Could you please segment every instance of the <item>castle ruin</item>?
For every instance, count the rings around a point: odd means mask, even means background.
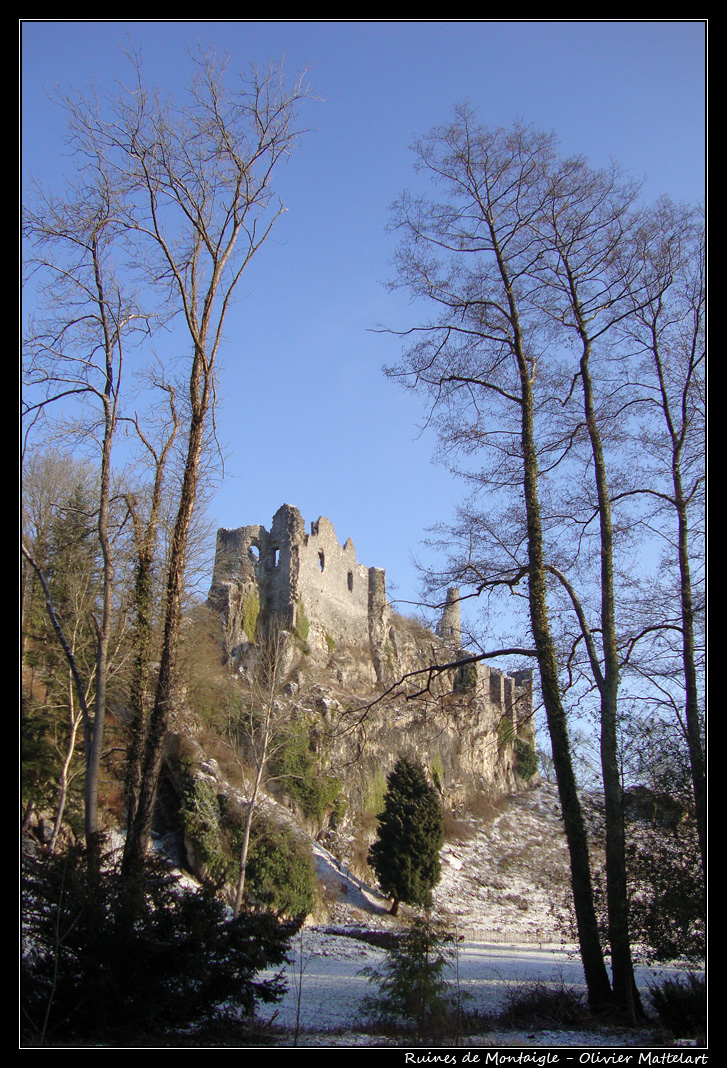
[[[212,585],[208,599],[211,606],[220,611],[226,623],[229,642],[233,647],[254,639],[251,621],[253,614],[267,628],[274,626],[300,633],[312,621],[328,635],[331,643],[353,645],[378,651],[384,647],[391,610],[386,598],[384,569],[359,565],[351,538],[341,547],[332,523],[325,516],[312,523],[308,534],[298,508],[285,503],[275,514],[270,531],[260,525],[218,530]]]
[[[395,667],[401,673],[436,662],[440,658],[454,659],[463,652],[459,590],[449,589],[441,620],[416,666],[387,600],[385,570],[360,564],[351,538],[341,547],[332,522],[323,516],[311,523],[309,533],[298,509],[286,503],[277,510],[269,532],[262,524],[218,530],[213,578],[207,603],[221,614],[225,624],[228,648],[233,652],[254,639],[257,632],[277,626],[306,638],[310,627],[331,647],[349,646],[369,655],[379,682],[388,682]],[[467,688],[474,689],[495,707],[507,710],[519,705],[521,712],[515,720],[526,720],[532,711],[532,671],[506,673],[482,663],[468,665]],[[453,684],[462,687],[462,677]]]
[[[287,647],[309,655],[311,663],[324,665],[343,693],[367,693],[394,686],[388,704],[376,707],[368,719],[367,760],[385,767],[392,754],[409,745],[414,753],[437,752],[451,793],[455,782],[509,789],[515,785],[513,740],[520,737],[534,745],[532,721],[532,670],[504,672],[481,660],[431,676],[426,692],[426,711],[405,699],[405,692],[392,684],[407,677],[415,689],[426,685],[428,668],[464,657],[459,590],[450,588],[436,632],[393,612],[387,599],[384,569],[359,564],[351,538],[341,546],[332,523],[321,516],[307,528],[298,509],[285,503],[276,512],[269,531],[262,524],[218,530],[214,570],[207,604],[222,615],[228,652],[243,659],[261,635],[280,629],[293,636]]]

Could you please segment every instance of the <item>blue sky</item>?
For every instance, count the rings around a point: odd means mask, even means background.
[[[633,177],[646,180],[644,195],[651,200],[662,194],[692,202],[705,200],[705,27],[702,21],[211,21],[25,21],[22,25],[22,121],[23,179],[32,174],[53,187],[69,164],[63,156],[64,115],[46,93],[94,83],[101,92],[126,70],[122,49],[129,38],[142,53],[147,80],[177,93],[190,70],[185,49],[209,45],[228,55],[234,68],[284,57],[291,75],[305,67],[314,97],[303,110],[310,131],[280,175],[276,187],[289,209],[242,282],[227,328],[220,386],[219,435],[227,450],[226,477],[210,506],[217,526],[268,524],[280,503],[297,504],[307,522],[326,514],[343,542],[352,536],[360,563],[386,568],[391,597],[415,602],[419,585],[412,557],[428,558],[421,544],[427,527],[450,518],[463,487],[430,463],[433,439],[416,435],[422,407],[383,376],[381,367],[398,359],[399,341],[375,327],[409,325],[422,313],[385,289],[396,239],[385,230],[392,201],[413,182],[411,140],[450,118],[455,103],[469,101],[485,125],[509,125],[517,118],[558,134],[564,153],[583,153],[597,166],[614,157]]]

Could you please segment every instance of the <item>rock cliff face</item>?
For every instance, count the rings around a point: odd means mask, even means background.
[[[429,675],[430,667],[455,662],[462,654],[458,590],[451,589],[437,633],[393,612],[386,598],[385,571],[359,564],[350,538],[341,547],[331,521],[321,516],[308,532],[297,508],[283,504],[274,517],[270,531],[259,525],[218,531],[216,557],[208,604],[222,616],[228,653],[243,675],[254,668],[256,644],[274,632],[280,645],[282,691],[280,697],[309,728],[311,740],[323,762],[344,776],[347,804],[360,809],[400,755],[416,756],[429,770],[447,805],[453,808],[477,792],[500,794],[514,791],[523,781],[517,774],[523,744],[533,748],[531,671],[506,673],[478,663]]]

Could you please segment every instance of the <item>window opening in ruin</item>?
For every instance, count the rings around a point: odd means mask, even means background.
[[[277,567],[279,563],[279,548],[275,547],[272,550],[272,566]]]
[[[318,553],[319,568],[321,572],[324,570],[325,564],[325,560],[324,553],[321,549]]]
[[[353,575],[352,571],[348,571],[347,582],[349,591],[353,591]]]
[[[257,563],[259,560],[259,548],[256,544],[251,544],[248,549],[249,556],[253,562]]]

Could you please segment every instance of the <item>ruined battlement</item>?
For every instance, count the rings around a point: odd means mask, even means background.
[[[311,523],[309,533],[298,509],[285,503],[276,513],[269,531],[260,524],[218,531],[213,579],[208,601],[223,615],[232,643],[238,645],[253,638],[251,621],[257,604],[257,618],[267,626],[277,624],[285,629],[300,630],[305,621],[321,627],[333,643],[383,646],[390,612],[383,569],[364,566],[358,562],[353,541],[349,538],[342,547],[330,519],[322,517]]]
[[[207,603],[221,614],[225,624],[227,644],[231,652],[255,640],[262,630],[280,627],[306,638],[313,631],[321,649],[348,646],[367,654],[379,682],[390,682],[392,677],[425,667],[441,656],[454,659],[463,652],[459,589],[449,588],[440,622],[422,648],[413,648],[394,617],[386,595],[385,570],[360,564],[351,538],[341,545],[331,520],[321,516],[307,528],[298,508],[285,503],[276,512],[269,531],[261,525],[218,530],[213,578]],[[528,720],[531,711],[532,671],[506,673],[483,662],[468,666],[466,678],[453,679],[454,689],[468,689],[508,715],[515,709],[515,722]]]

